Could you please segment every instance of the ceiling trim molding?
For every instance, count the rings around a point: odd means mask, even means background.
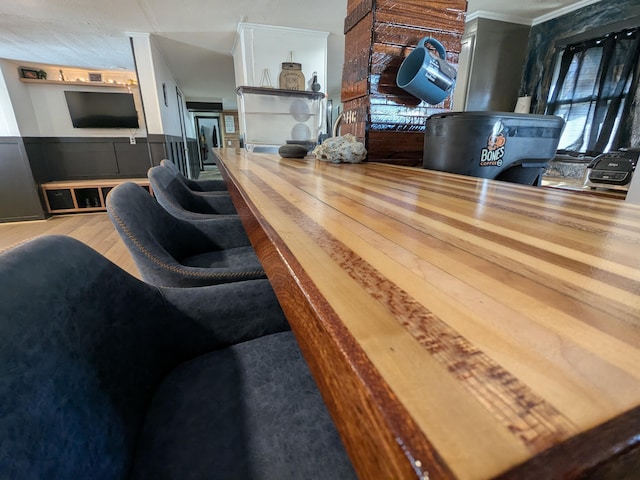
[[[582,0],[573,4],[559,9],[544,15],[537,17],[533,19],[532,26],[540,24],[553,19],[580,9],[595,3],[597,3],[601,0]]]
[[[479,18],[487,19],[506,22],[527,25],[531,25],[532,21],[530,18],[490,11],[484,10],[478,10],[473,12],[466,17],[466,22],[469,22]]]
[[[533,26],[553,19],[598,2],[602,0],[581,0],[571,5],[563,7],[538,17],[532,18],[485,10],[477,10],[467,15],[466,22],[469,22],[479,18]]]
[[[123,32],[124,34],[125,35],[132,38],[146,38],[150,37],[151,34],[148,32]]]
[[[293,27],[271,25],[247,22],[239,22],[236,30],[238,34],[241,34],[244,29],[271,30],[279,32],[289,32],[302,33],[314,35],[327,38],[330,34],[330,32],[316,30],[304,29]]]

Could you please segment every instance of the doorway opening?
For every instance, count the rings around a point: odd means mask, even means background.
[[[198,143],[200,155],[201,165],[215,165],[215,158],[210,148],[215,148],[223,146],[220,130],[220,121],[219,116],[199,116],[195,116],[196,130],[198,133]]]

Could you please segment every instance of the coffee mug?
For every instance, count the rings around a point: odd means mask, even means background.
[[[419,41],[415,49],[405,58],[398,71],[396,81],[398,86],[418,98],[430,104],[438,104],[450,95],[454,87],[457,71],[446,62],[446,52],[442,44],[432,37],[425,37]],[[428,44],[433,46],[439,56],[426,46]]]

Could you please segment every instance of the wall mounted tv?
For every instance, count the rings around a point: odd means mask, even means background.
[[[127,93],[71,91],[65,91],[66,101],[74,128],[139,128],[138,116],[135,106],[133,94]]]

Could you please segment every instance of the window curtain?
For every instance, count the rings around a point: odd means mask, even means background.
[[[562,52],[557,63],[549,98],[546,113],[560,116],[565,119],[566,124],[559,146],[560,150],[595,155],[619,148],[625,139],[624,119],[628,118],[633,96],[638,86],[638,65],[640,49],[640,36],[636,28],[610,34],[600,38],[566,46]]]

